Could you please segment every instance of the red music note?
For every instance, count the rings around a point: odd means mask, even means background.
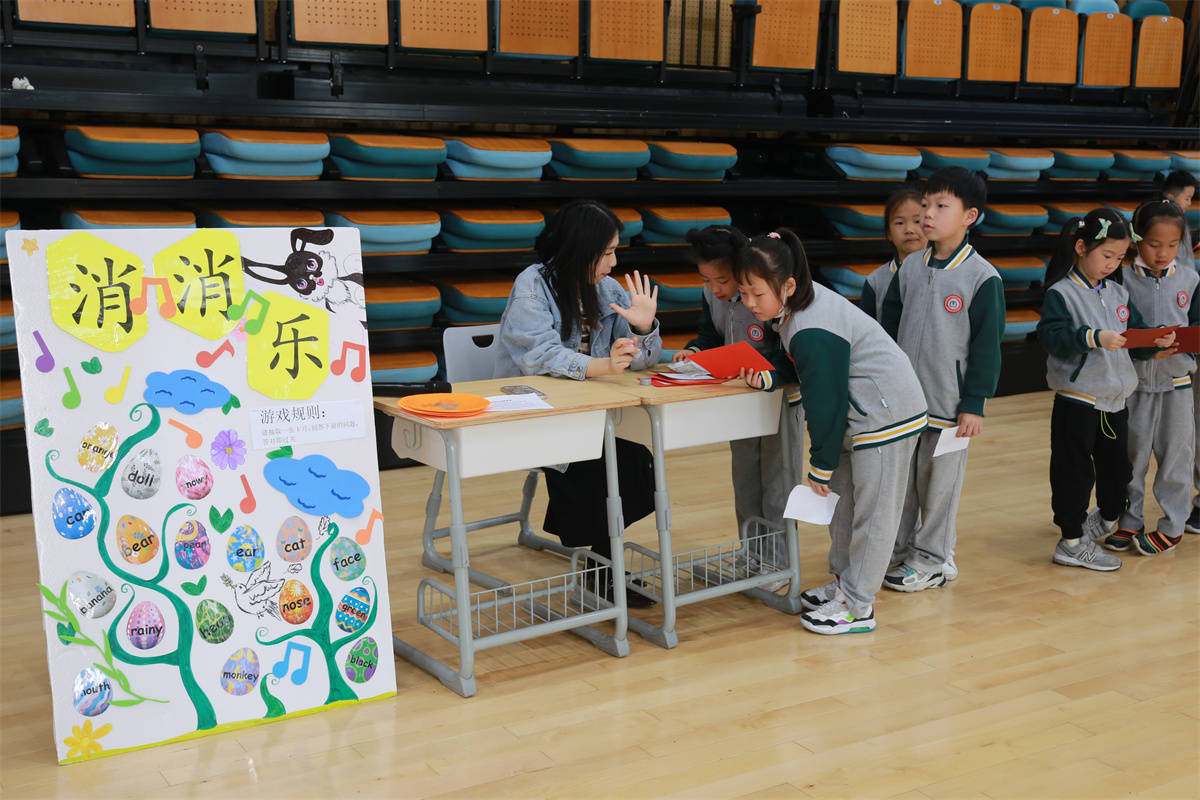
[[[197,364],[203,368],[208,368],[224,353],[228,352],[231,356],[235,354],[233,346],[230,340],[226,339],[221,346],[212,352],[204,351],[198,352],[195,358]]]
[[[384,518],[381,512],[377,509],[373,509],[372,513],[365,528],[357,531],[355,538],[358,543],[365,546],[370,543],[373,533],[374,523],[377,521],[382,522]]]
[[[259,333],[264,323],[266,315],[269,309],[270,302],[253,290],[248,290],[241,302],[229,306],[227,313],[229,320],[235,320],[244,317],[251,302],[257,302],[260,307],[256,317],[246,322],[244,326],[246,333],[253,335]]]
[[[241,474],[241,481],[245,491],[245,496],[240,502],[239,506],[242,512],[248,514],[254,511],[256,507],[256,500],[245,474]]]
[[[158,285],[163,294],[163,299],[159,306],[159,314],[164,318],[173,317],[177,310],[171,289],[166,278],[142,277],[142,294],[130,300],[130,310],[135,314],[142,314],[146,312],[152,285]]]
[[[358,354],[357,365],[351,369],[351,379],[356,382],[360,382],[366,377],[366,349],[364,345],[356,343],[344,342],[340,356],[331,363],[331,372],[335,375],[341,375],[345,370],[348,352],[352,351]]]
[[[34,330],[32,334],[40,349],[41,353],[35,361],[35,365],[39,372],[46,373],[51,371],[54,367],[55,361],[39,331]]]
[[[203,441],[203,437],[201,433],[193,429],[174,419],[169,419],[168,424],[179,429],[187,434],[185,441],[188,447],[195,449],[200,447]]]

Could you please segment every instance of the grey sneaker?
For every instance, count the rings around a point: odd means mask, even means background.
[[[799,595],[802,607],[807,610],[814,610],[833,599],[837,593],[839,588],[838,580],[835,576],[835,579],[826,584],[803,592]]]
[[[1118,520],[1110,521],[1103,519],[1099,509],[1093,509],[1088,515],[1081,527],[1083,538],[1090,541],[1097,540],[1102,540],[1110,534],[1117,530]]]
[[[896,591],[913,592],[944,586],[947,581],[941,570],[924,571],[906,564],[901,564],[900,566],[886,573],[883,582],[883,586]]]
[[[952,554],[942,567],[942,573],[947,582],[956,580],[959,574],[958,569]]]
[[[1123,563],[1119,558],[1104,551],[1097,542],[1086,539],[1081,539],[1078,544],[1073,546],[1060,539],[1056,547],[1052,559],[1054,563],[1066,566],[1076,566],[1098,571],[1113,571],[1119,569]]]

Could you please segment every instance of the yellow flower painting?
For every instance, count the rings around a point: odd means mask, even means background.
[[[111,732],[112,724],[106,724],[93,731],[92,721],[87,719],[82,726],[73,726],[73,735],[64,738],[64,743],[70,748],[67,757],[69,759],[78,755],[85,759],[90,758],[102,752],[103,748],[97,740]]]

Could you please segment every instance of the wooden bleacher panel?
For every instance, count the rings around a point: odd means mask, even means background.
[[[400,46],[406,48],[484,52],[488,48],[487,35],[488,26],[486,0],[404,0],[399,6]]]
[[[911,0],[908,6],[904,32],[904,78],[957,79],[962,76],[961,49],[962,23],[962,7],[954,0]]]
[[[837,68],[838,72],[890,75],[897,74],[897,46],[898,10],[895,0],[843,0],[838,4],[837,45]]]
[[[579,53],[579,8],[577,0],[498,0],[498,53],[552,57],[576,57]]]
[[[149,22],[151,30],[170,30],[236,34],[256,34],[255,6],[253,0],[149,0]]]
[[[751,58],[751,67],[797,70],[814,70],[816,65],[819,34],[820,4],[817,0],[758,0],[762,10],[754,19],[754,39]]]
[[[723,68],[730,68],[734,33],[732,3],[727,0],[689,0],[685,3],[675,2],[671,3],[667,20],[667,64]]]
[[[134,0],[20,0],[16,4],[17,17],[23,22],[49,23],[53,24],[132,28],[135,24]]]
[[[1015,83],[1020,81],[1023,18],[1020,9],[1006,3],[985,2],[977,4],[971,9],[968,33],[967,80],[977,81]]]
[[[388,45],[387,0],[293,0],[293,36],[296,41],[361,45]]]
[[[646,62],[658,62],[663,60],[664,7],[661,0],[606,0],[590,4],[589,33],[589,57],[597,59],[628,60]]]
[[[1175,17],[1151,16],[1142,20],[1138,30],[1137,55],[1134,86],[1138,88],[1175,88],[1180,86],[1184,37],[1184,22]]]
[[[1026,59],[1025,82],[1030,83],[1057,84],[1074,84],[1078,78],[1078,16],[1067,9],[1040,7],[1030,13]]]
[[[1079,83],[1084,86],[1115,87],[1124,87],[1130,84],[1132,37],[1132,18],[1116,13],[1096,13],[1087,17],[1085,24],[1082,63]]]

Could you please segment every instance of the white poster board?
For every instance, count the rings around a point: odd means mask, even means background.
[[[339,229],[183,229],[12,231],[7,236],[31,471],[33,506],[58,758],[67,763],[396,693],[358,231]]]

